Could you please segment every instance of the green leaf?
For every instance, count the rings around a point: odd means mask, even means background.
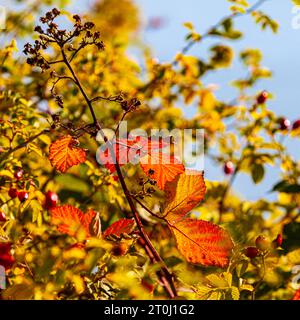
[[[254,164],[252,167],[251,173],[253,182],[256,184],[257,184],[263,180],[265,173],[264,166],[261,164]]]
[[[286,224],[283,229],[284,239],[282,246],[283,249],[289,251],[291,251],[299,248],[300,238],[300,223],[298,222],[291,222],[293,223]]]
[[[183,260],[178,258],[179,257],[173,256],[165,258],[165,262],[167,266],[171,268],[183,262]]]
[[[59,175],[55,177],[55,181],[59,184],[64,188],[72,191],[85,193],[89,192],[89,188],[90,189],[87,183],[83,181],[78,177],[74,176],[70,174],[66,174],[62,175]]]
[[[273,188],[271,191],[272,192],[276,192],[274,191],[281,192],[290,194],[299,193],[300,193],[300,185],[298,184],[290,184],[286,181],[285,180],[278,182]]]

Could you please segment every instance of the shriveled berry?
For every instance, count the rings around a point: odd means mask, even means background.
[[[259,254],[259,250],[255,247],[247,247],[245,250],[245,255],[250,258],[252,259],[253,258],[257,257]]]
[[[112,249],[112,254],[115,256],[122,256],[126,254],[128,250],[128,246],[126,244],[122,243],[118,244],[115,244]]]

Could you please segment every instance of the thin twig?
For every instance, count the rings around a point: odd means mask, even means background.
[[[153,216],[161,220],[165,220],[166,219],[162,216],[160,216],[156,214],[153,212],[148,208],[138,199],[133,195],[131,195],[136,202],[144,209]]]
[[[126,184],[114,151],[113,145],[110,143],[105,135],[101,125],[97,119],[93,108],[92,101],[88,97],[66,56],[63,47],[61,49],[64,61],[72,75],[89,108],[91,114],[96,128],[100,133],[107,144],[110,152],[115,160],[116,158],[115,168],[124,193],[142,238],[144,240],[146,252],[150,251],[156,263],[160,263],[162,272],[161,279],[164,284],[164,288],[171,298],[177,297],[177,291],[173,280],[173,276],[156,250],[144,229],[143,225],[141,221],[138,213],[136,209],[132,198]]]
[[[225,210],[225,201],[227,197],[227,196],[231,189],[234,182],[239,171],[239,165],[237,165],[234,172],[231,177],[229,181],[225,187],[223,194],[222,193],[221,198],[219,204],[219,216],[218,223],[219,225],[222,221],[222,217]]]

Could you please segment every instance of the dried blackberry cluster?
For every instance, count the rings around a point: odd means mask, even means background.
[[[127,112],[136,110],[141,104],[141,103],[138,99],[134,98],[129,101],[124,100],[124,101],[121,102],[121,106],[123,110]]]

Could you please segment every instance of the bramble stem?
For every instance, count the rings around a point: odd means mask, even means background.
[[[164,285],[164,288],[170,297],[173,298],[177,296],[177,291],[173,280],[173,276],[167,267],[157,251],[154,247],[150,239],[145,231],[136,208],[125,181],[119,164],[117,160],[113,146],[108,140],[104,133],[101,125],[97,119],[94,110],[92,103],[92,100],[89,99],[76,74],[68,60],[62,46],[61,50],[63,57],[64,62],[68,68],[74,78],[75,82],[83,96],[89,108],[90,112],[92,116],[95,127],[100,133],[107,144],[113,158],[116,159],[115,168],[122,188],[140,233],[141,237],[145,243],[144,247],[146,252],[149,256],[152,261],[161,264],[161,268],[160,277],[161,281]]]

